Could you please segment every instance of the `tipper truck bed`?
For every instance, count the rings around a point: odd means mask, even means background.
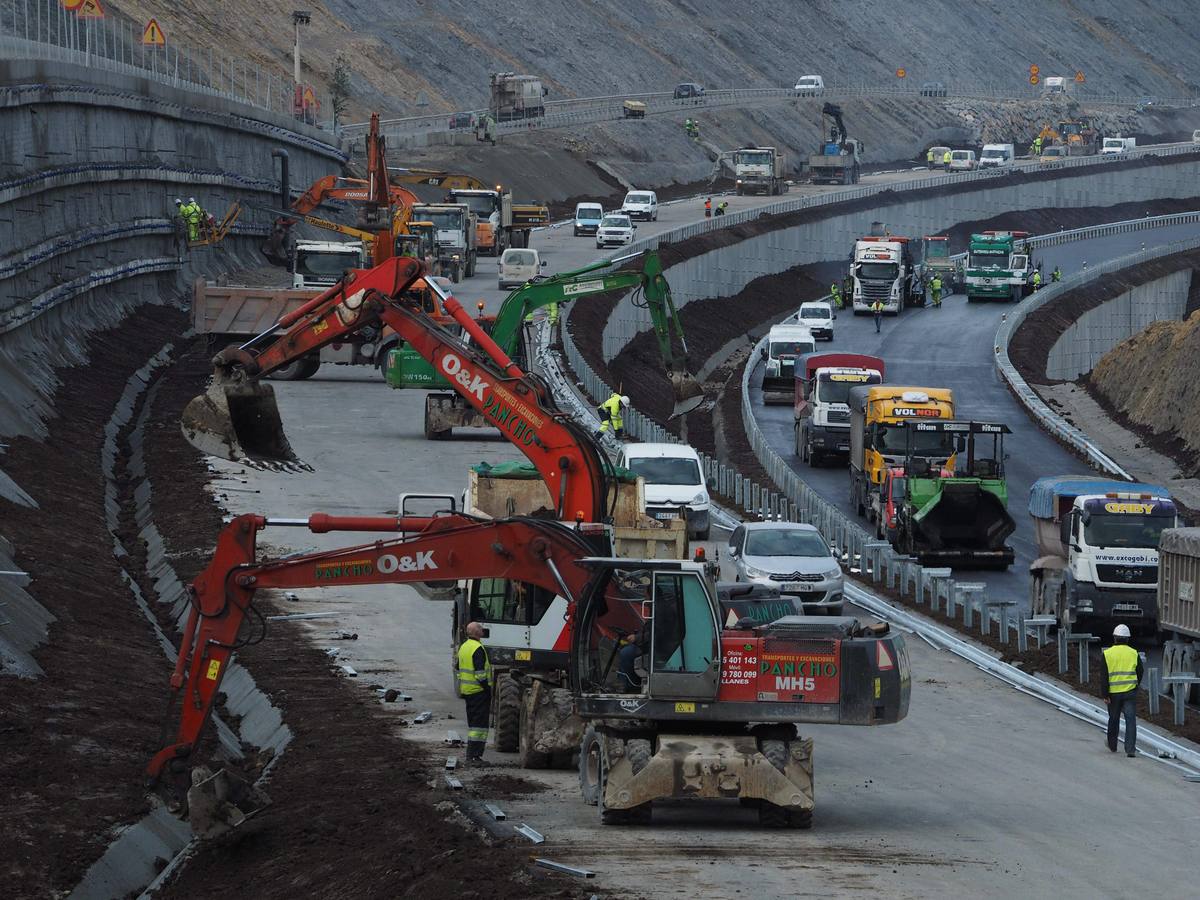
[[[1160,632],[1165,638],[1163,646],[1162,667],[1163,676],[1184,675],[1200,676],[1200,527],[1165,529],[1160,535],[1157,595],[1158,620]]]

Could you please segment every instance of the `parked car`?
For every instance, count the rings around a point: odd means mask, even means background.
[[[459,112],[451,115],[449,121],[449,129],[466,128],[474,128],[476,124],[476,117],[474,113],[470,112]]]
[[[830,303],[822,301],[812,301],[803,303],[797,315],[797,320],[799,324],[807,327],[815,340],[823,339],[833,341],[833,321],[837,317]]]
[[[844,599],[844,577],[841,567],[820,533],[813,525],[783,522],[753,522],[739,525],[730,537],[728,553],[734,567],[736,581],[755,583],[777,587],[782,595],[798,596],[807,614],[842,615]]]
[[[974,170],[977,164],[975,151],[971,150],[952,150],[951,154],[950,169],[952,171]]]
[[[705,90],[702,85],[695,83],[680,83],[675,88],[673,94],[673,99],[683,99],[704,97]]]
[[[600,221],[596,234],[596,245],[598,249],[610,246],[626,245],[632,242],[635,228],[629,217],[623,214],[608,214]]]
[[[1039,159],[1039,163],[1057,163],[1067,158],[1067,152],[1065,147],[1058,145],[1047,146],[1042,149]]]
[[[804,75],[797,79],[794,89],[798,95],[807,96],[821,96],[824,92],[825,87],[822,76],[818,75]]]
[[[1192,136],[1192,143],[1200,143],[1200,129],[1198,129],[1193,131]]]
[[[658,219],[658,204],[656,192],[636,190],[628,192],[625,197],[620,211],[632,219],[641,219],[649,221]]]
[[[596,233],[604,216],[603,208],[600,203],[583,202],[576,205],[573,231],[576,236]]]
[[[637,443],[624,446],[618,456],[617,465],[628,469],[645,479],[646,515],[662,520],[682,517],[686,518],[689,537],[705,541],[709,537],[711,500],[698,453],[691,446],[669,443]]]
[[[928,97],[947,97],[947,91],[944,83],[939,81],[928,81],[923,83],[920,89],[920,95]]]
[[[500,289],[520,286],[534,279],[547,264],[540,256],[538,250],[527,248],[508,248],[503,252],[498,265],[498,285]]]

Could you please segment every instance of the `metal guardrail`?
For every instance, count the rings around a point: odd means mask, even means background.
[[[702,97],[675,99],[672,91],[637,92],[591,97],[545,101],[545,116],[495,123],[499,132],[562,127],[624,118],[623,105],[626,100],[645,102],[647,115],[733,106],[750,102],[779,102],[800,99],[837,100],[878,97],[922,98],[919,83],[914,81],[911,87],[904,84],[860,84],[830,85],[817,94],[775,87],[707,90]],[[405,135],[456,131],[449,126],[453,117],[471,114],[481,119],[488,111],[483,108],[472,109],[381,120],[381,128],[386,135]],[[1080,88],[1071,99],[1093,105],[1138,106],[1149,104],[1156,106],[1192,106],[1200,102],[1196,97],[1149,98],[1145,95],[1108,94]],[[1050,99],[1042,93],[1031,89],[979,87],[956,89],[950,87],[944,100],[1022,101],[1026,102]],[[370,123],[363,122],[345,125],[342,132],[349,135],[365,133]]]
[[[1090,267],[1043,288],[1016,307],[1012,314],[1004,317],[997,330],[994,344],[996,368],[1017,398],[1039,424],[1054,437],[1077,450],[1095,467],[1130,481],[1135,480],[1128,472],[1098,447],[1087,435],[1049,407],[1024,379],[1011,361],[1009,348],[1015,333],[1030,313],[1042,308],[1067,292],[1083,286],[1099,277],[1140,263],[1200,247],[1200,236],[1137,252]],[[1200,211],[1155,217],[1096,227],[1091,237],[1099,237],[1146,228],[1200,222]],[[1062,242],[1059,235],[1048,235],[1040,246],[1048,246]],[[1076,233],[1090,230],[1077,228]]]

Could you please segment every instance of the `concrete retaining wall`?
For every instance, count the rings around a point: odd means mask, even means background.
[[[691,258],[665,270],[676,304],[682,306],[695,299],[735,295],[756,277],[782,272],[794,266],[846,259],[855,239],[868,231],[873,221],[884,221],[894,233],[913,235],[934,234],[960,222],[989,218],[1000,212],[1042,208],[1106,206],[1127,202],[1179,196],[1179,184],[1195,180],[1200,173],[1200,163],[1194,158],[1163,156],[1156,165],[1136,168],[1111,168],[1099,165],[1087,176],[1029,182],[1018,177],[965,184],[961,193],[923,198],[847,214],[832,213],[827,219],[762,234]],[[651,329],[648,311],[635,307],[628,296],[617,305],[603,332],[604,360],[611,361],[636,334]]]
[[[1136,334],[1154,321],[1181,320],[1186,310],[1193,272],[1190,268],[1173,273],[1138,286],[1086,312],[1061,335],[1049,352],[1046,375],[1052,379],[1073,380],[1092,370],[1098,360],[1118,343]]]
[[[39,432],[54,385],[52,367],[84,360],[87,331],[117,323],[130,309],[145,302],[167,302],[196,277],[262,263],[256,248],[272,216],[251,209],[244,212],[236,233],[217,247],[191,250],[178,246],[173,227],[174,198],[193,196],[218,217],[235,201],[274,205],[279,183],[271,150],[281,147],[289,152],[292,184],[304,188],[316,178],[340,170],[346,156],[324,132],[225,98],[190,92],[136,76],[38,60],[0,60],[0,317],[0,378],[7,388],[0,400],[0,436]]]

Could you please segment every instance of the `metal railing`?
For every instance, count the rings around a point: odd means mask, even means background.
[[[499,132],[574,126],[624,118],[623,102],[630,100],[645,103],[647,116],[765,102],[785,102],[798,99],[833,100],[882,97],[919,99],[922,95],[919,81],[909,83],[860,83],[828,86],[816,95],[789,88],[770,87],[709,90],[700,97],[676,99],[672,91],[634,92],[602,96],[545,101],[543,116],[495,123]],[[480,119],[488,112],[483,108],[472,109],[381,120],[381,126],[385,134],[399,136],[453,131],[449,124],[457,117],[470,115]],[[1156,106],[1192,106],[1198,103],[1198,97],[1149,98],[1145,95],[1110,94],[1079,85],[1071,99],[1097,106],[1142,106],[1149,102]],[[945,99],[1030,102],[1049,99],[1035,89],[1014,85],[1007,87],[984,86],[948,87]],[[368,122],[345,125],[344,132],[348,134],[366,133]]]
[[[225,98],[294,118],[295,84],[285,65],[265,66],[206,47],[175,41],[169,33],[162,47],[149,47],[142,44],[142,25],[109,9],[104,18],[80,19],[57,0],[0,0],[0,59],[54,60],[153,80],[178,88]],[[309,115],[308,124],[317,125],[316,117]]]

